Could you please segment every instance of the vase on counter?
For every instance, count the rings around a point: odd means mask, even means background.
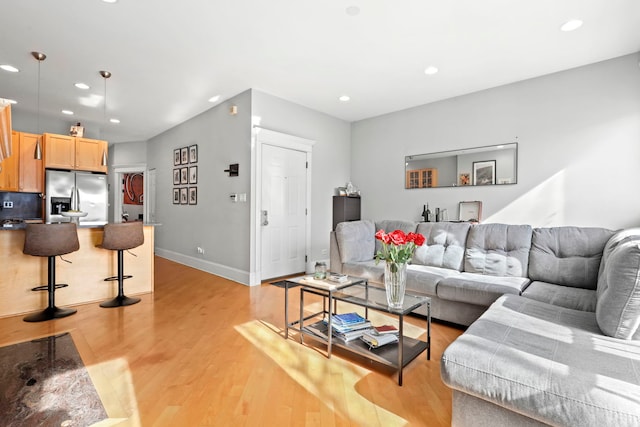
[[[390,261],[387,261],[385,265],[384,279],[387,302],[390,309],[402,309],[404,299],[406,284],[406,279],[407,263],[398,263]]]

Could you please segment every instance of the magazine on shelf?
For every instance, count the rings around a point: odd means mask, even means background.
[[[378,348],[385,345],[398,342],[398,337],[394,334],[375,335],[370,333],[365,332],[360,339],[370,346],[370,348]]]
[[[383,325],[379,326],[376,326],[372,329],[374,329],[374,333],[378,335],[391,334],[397,334],[400,332],[399,331],[395,326],[391,325]]]
[[[334,322],[332,322],[332,328],[334,331],[341,332],[348,332],[356,330],[369,329],[373,327],[370,321],[366,321],[364,322],[345,326],[345,325],[338,324]]]
[[[372,328],[365,328],[367,329],[353,330],[355,331],[343,332],[345,333],[334,331],[333,334],[334,336],[346,342],[348,342],[361,338],[364,333],[372,332]]]
[[[340,324],[346,326],[363,323],[368,321],[356,312],[352,312],[350,313],[333,314],[332,320],[337,324]]]
[[[325,339],[328,339],[328,326],[326,322],[322,321],[319,321],[312,324],[306,325],[305,324],[305,328],[309,330],[315,334]]]

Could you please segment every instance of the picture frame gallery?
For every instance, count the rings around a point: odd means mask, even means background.
[[[177,148],[173,150],[173,205],[197,205],[197,198],[198,168],[197,164],[198,160],[198,146],[196,144]]]

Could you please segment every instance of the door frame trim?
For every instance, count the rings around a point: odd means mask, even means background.
[[[306,206],[307,211],[305,229],[305,254],[310,255],[311,237],[311,193],[312,149],[315,141],[275,131],[254,124],[252,131],[252,148],[251,163],[252,177],[251,181],[250,214],[250,268],[249,281],[250,286],[261,285],[261,259],[262,239],[259,231],[261,227],[260,222],[262,187],[261,179],[262,175],[262,145],[270,145],[306,153],[307,168],[306,173]]]

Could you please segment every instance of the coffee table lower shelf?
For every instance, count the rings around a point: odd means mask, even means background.
[[[378,348],[369,348],[369,345],[360,339],[355,339],[347,342],[335,336],[332,339],[332,345],[357,354],[384,365],[392,367],[398,370],[406,366],[429,347],[428,343],[420,340],[405,336],[403,339],[403,361],[402,366],[398,366],[398,359],[399,343],[391,343]],[[327,338],[320,335],[305,326],[302,331],[303,335],[325,344],[327,343]]]

